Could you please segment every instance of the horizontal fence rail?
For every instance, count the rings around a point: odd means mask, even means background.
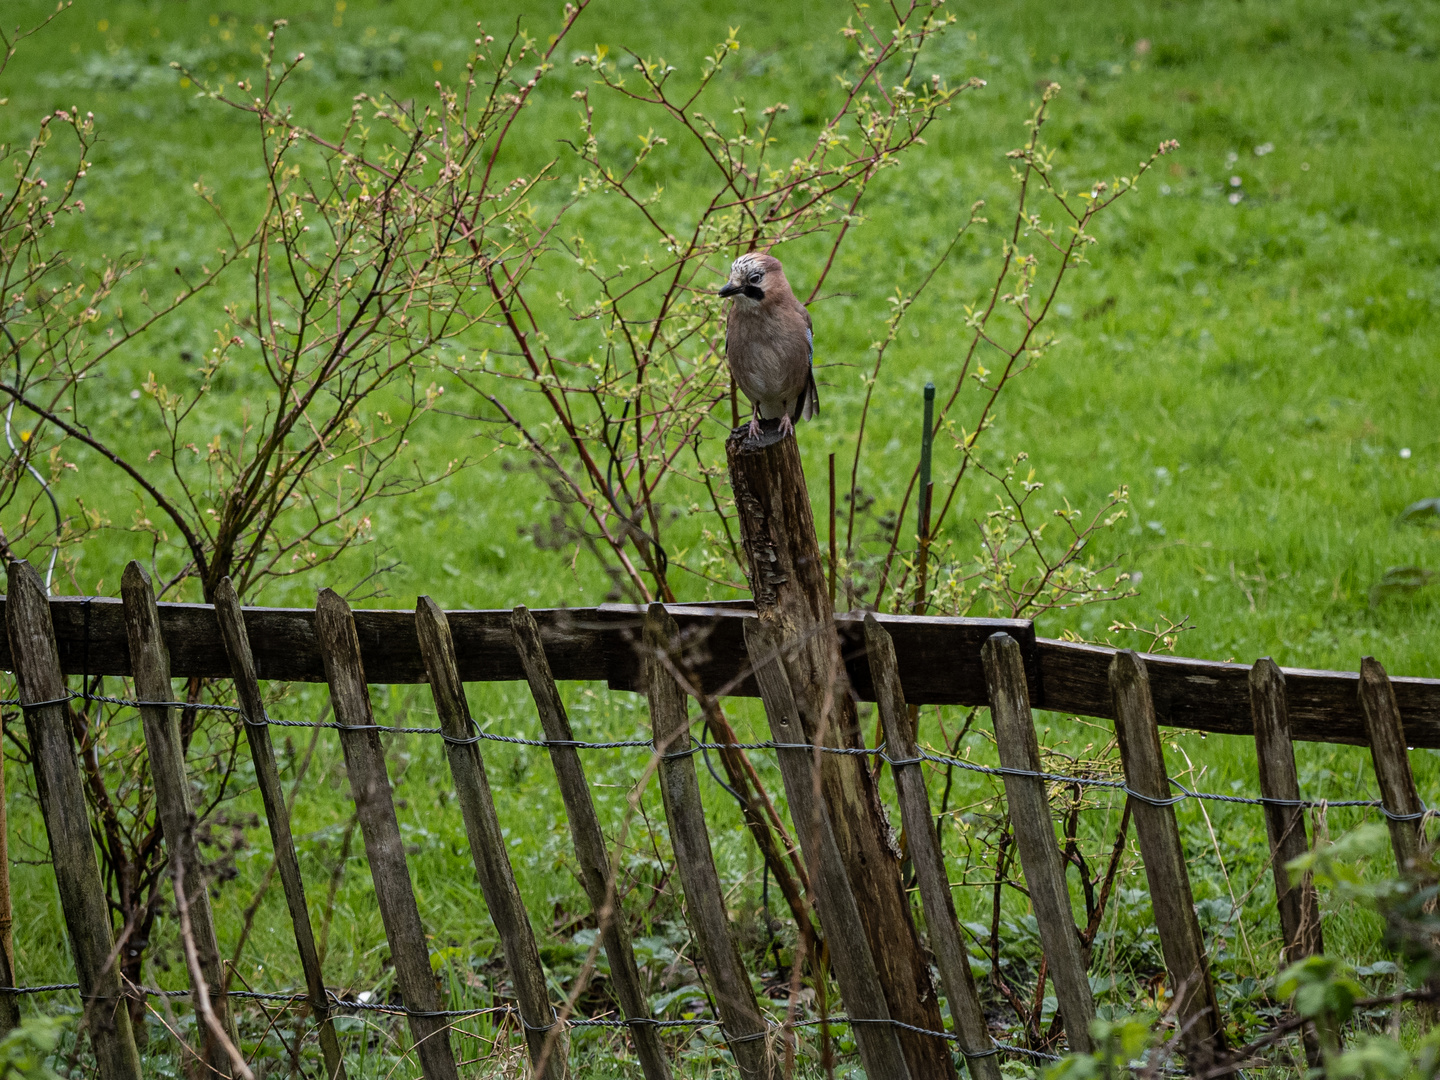
[[[1030,621],[877,615],[895,641],[901,684],[909,704],[988,705],[981,648],[992,633],[1004,631],[1021,647],[1032,708],[1115,720],[1107,674],[1116,649],[1037,637]],[[533,611],[556,680],[604,681],[613,689],[642,690],[638,649],[645,609],[625,604]],[[1253,735],[1249,681],[1251,665],[1146,654],[1156,718],[1163,725],[1224,734]],[[760,692],[749,670],[742,625],[754,614],[747,603],[666,606],[693,654],[691,669],[708,692],[756,698]],[[54,597],[50,602],[62,669],[67,674],[132,675],[121,601],[112,598]],[[1367,746],[1366,722],[1358,701],[1359,673],[1285,668],[1291,738]],[[323,683],[325,675],[313,610],[253,607],[242,609],[259,679]],[[354,619],[368,680],[379,685],[427,682],[413,610],[355,610]],[[465,681],[521,681],[526,677],[515,648],[508,610],[449,611],[460,678]],[[159,604],[160,628],[169,646],[172,677],[228,678],[232,674],[213,607],[207,604]],[[1391,678],[1408,746],[1440,749],[1440,679]],[[852,687],[860,700],[876,700],[864,645],[863,612],[836,616]],[[12,668],[8,644],[0,640],[0,668]]]

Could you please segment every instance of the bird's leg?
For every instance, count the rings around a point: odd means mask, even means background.
[[[751,439],[759,439],[761,435],[761,429],[759,419],[759,405],[757,400],[754,406],[751,419],[748,430],[748,437]]]
[[[782,414],[779,425],[779,432],[781,437],[794,434],[794,428],[792,419],[788,411]]]

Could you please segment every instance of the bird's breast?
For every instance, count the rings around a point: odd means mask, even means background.
[[[764,401],[794,398],[803,387],[808,376],[810,359],[808,339],[781,321],[761,313],[742,314],[738,313],[729,320],[727,336],[727,358],[740,389],[751,399]]]

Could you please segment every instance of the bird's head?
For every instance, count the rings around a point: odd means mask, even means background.
[[[784,283],[783,267],[777,258],[764,253],[752,252],[738,257],[732,265],[728,281],[718,292],[721,297],[739,297],[758,304],[765,299],[767,287],[774,288]]]

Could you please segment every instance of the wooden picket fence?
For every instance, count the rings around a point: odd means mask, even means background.
[[[950,893],[921,765],[929,755],[917,747],[912,706],[931,703],[989,707],[1003,776],[1010,821],[1070,1048],[1086,1051],[1095,1010],[1051,814],[1032,708],[1114,720],[1133,820],[1154,907],[1187,1068],[1198,1073],[1225,1061],[1224,1024],[1213,988],[1174,811],[1178,796],[1163,762],[1159,725],[1254,736],[1286,956],[1294,960],[1322,949],[1317,898],[1308,883],[1291,885],[1282,866],[1308,847],[1292,739],[1369,745],[1399,868],[1407,871],[1422,856],[1424,810],[1406,747],[1440,747],[1440,680],[1391,678],[1368,656],[1357,673],[1283,670],[1265,658],[1250,666],[1150,655],[1037,638],[1030,622],[872,615],[836,617],[841,656],[855,698],[878,702],[885,747],[814,746],[798,729],[782,634],[747,604],[445,612],[426,597],[411,611],[352,610],[334,591],[322,591],[315,609],[242,608],[227,580],[212,604],[160,604],[138,563],[124,573],[121,599],[46,596],[37,573],[11,563],[0,664],[15,673],[55,873],[100,1078],[139,1080],[141,1067],[115,962],[116,947],[75,758],[67,677],[124,676],[133,679],[165,843],[188,917],[193,995],[207,1064],[218,1076],[245,1076],[198,858],[172,679],[233,679],[328,1078],[346,1075],[321,970],[263,701],[263,681],[326,681],[414,1052],[427,1079],[459,1078],[449,1038],[454,1015],[440,998],[408,869],[368,684],[428,683],[481,889],[504,950],[532,1068],[549,1080],[568,1076],[567,1020],[557,1014],[501,835],[464,683],[525,679],[534,698],[623,1019],[646,1080],[672,1075],[661,1033],[642,990],[610,859],[556,680],[597,680],[648,696],[654,757],[687,917],[714,995],[719,1028],[742,1077],[776,1079],[783,1031],[760,1011],[723,903],[693,759],[692,703],[727,696],[761,696],[820,930],[868,1076],[920,1080],[912,1041],[918,1036],[957,1050],[976,1080],[1000,1080],[999,1057],[986,1025]],[[924,1031],[893,1016],[816,772],[821,753],[880,754],[891,766],[928,936],[955,1031]],[[0,1006],[13,1019],[15,995],[0,992]],[[737,750],[727,726],[717,750]]]

